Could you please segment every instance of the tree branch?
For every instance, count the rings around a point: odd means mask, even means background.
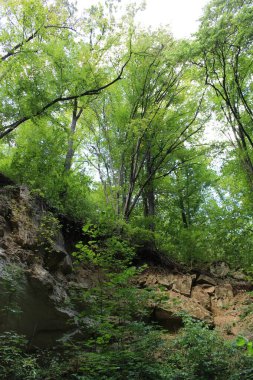
[[[54,105],[61,102],[66,102],[72,100],[73,100],[86,96],[96,95],[98,94],[103,90],[111,86],[118,81],[122,79],[122,75],[125,68],[131,58],[131,51],[129,57],[122,67],[117,77],[108,83],[100,87],[93,89],[85,91],[77,95],[72,95],[65,97],[58,97],[53,100],[47,104],[39,110],[33,114],[29,116],[26,116],[14,122],[7,126],[6,126],[4,131],[0,133],[0,139],[1,139],[15,130],[18,126],[34,117],[39,116],[45,112],[48,109]]]
[[[46,29],[52,28],[61,29],[66,29],[70,30],[75,31],[75,29],[69,26],[53,25],[45,25],[47,26],[42,26],[39,28],[27,38],[23,41],[17,44],[12,48],[9,51],[9,52],[2,56],[0,58],[1,61],[4,61],[9,58],[9,57],[14,55],[18,53],[16,51],[20,48],[26,43],[30,42],[31,41],[37,36],[39,32],[43,27]]]

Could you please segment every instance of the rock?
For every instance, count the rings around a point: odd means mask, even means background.
[[[202,306],[206,309],[209,310],[211,309],[211,303],[209,294],[205,290],[202,286],[198,285],[192,288],[191,298],[196,301]]]
[[[163,310],[163,319],[167,318],[170,319],[172,315],[173,318],[183,313],[185,313],[193,317],[206,322],[209,324],[213,324],[213,319],[210,311],[206,309],[204,305],[200,303],[197,299],[190,298],[179,293],[174,293],[171,289],[171,291],[164,292],[163,302],[162,304],[158,305],[159,312],[161,315],[161,310]],[[165,301],[164,299],[167,295],[169,301]],[[166,322],[169,326],[170,321]],[[162,324],[165,325],[165,322]],[[207,294],[204,295],[207,296]]]
[[[0,284],[1,288],[0,301],[1,306],[0,311],[0,332],[13,330],[28,337],[31,346],[45,347],[49,347],[56,343],[56,340],[62,337],[64,333],[72,329],[69,324],[73,316],[73,311],[62,306],[67,297],[66,292],[62,285],[55,280],[52,275],[39,265],[34,265],[31,269],[26,270],[17,265],[8,263],[2,260],[0,263]]]
[[[215,286],[217,284],[215,280],[212,278],[206,275],[201,274],[197,279],[196,282],[198,284],[207,284]]]
[[[149,274],[146,279],[145,284],[145,286],[151,286],[157,284],[157,277],[155,275]]]
[[[28,203],[30,201],[31,197],[30,192],[27,186],[20,186],[20,198]]]
[[[67,253],[66,255],[62,261],[59,265],[59,269],[62,273],[66,275],[71,273],[73,269],[73,266],[71,258]]]
[[[41,266],[37,265],[34,265],[31,269],[26,272],[27,274],[28,281],[31,287],[36,291],[39,289],[41,290],[44,289],[44,293],[48,294],[53,291],[54,283],[54,279],[52,275],[45,269]]]
[[[228,275],[230,268],[227,263],[220,261],[213,263],[210,267],[210,271],[213,276],[222,278]]]
[[[44,347],[50,347],[66,333],[70,334],[78,327],[70,325],[73,320],[74,311],[65,305],[68,299],[66,274],[70,274],[72,270],[71,258],[65,248],[64,240],[60,232],[56,238],[51,252],[44,251],[38,244],[38,228],[40,221],[47,211],[43,203],[43,207],[35,199],[31,199],[29,191],[23,187],[16,187],[10,188],[5,186],[0,189],[0,311],[0,333],[7,331],[14,331],[20,334],[24,334],[29,340],[31,346]],[[52,273],[44,266],[46,259]],[[48,259],[47,255],[52,254]]]
[[[6,254],[4,250],[4,249],[0,247],[0,258],[8,259],[7,258]]]
[[[56,249],[53,249],[46,253],[45,257],[44,258],[45,267],[51,272],[57,271],[60,265],[64,260],[66,258],[67,254],[64,250],[62,250],[57,247],[54,248]]]
[[[202,287],[205,292],[211,295],[215,293],[215,287],[213,286],[211,286],[204,284],[203,283]]]
[[[227,284],[220,285],[215,287],[215,295],[217,299],[232,299],[233,297],[233,290],[231,284],[227,283]]]
[[[70,257],[65,248],[65,244],[63,236],[60,230],[55,238],[55,242],[51,248],[51,249],[48,248],[45,256],[44,259],[46,267],[51,271],[55,271],[60,270],[65,274],[67,274],[71,273],[73,268],[72,261]]]
[[[182,317],[173,313],[172,311],[163,309],[158,307],[156,307],[153,312],[152,319],[164,328],[171,332],[175,332],[180,328],[183,326]]]
[[[16,184],[12,181],[12,180],[4,175],[5,174],[0,173],[0,187],[8,186]]]
[[[188,275],[177,275],[179,276],[175,276],[175,277],[172,288],[173,291],[189,297],[190,297],[191,293],[193,278],[195,277]]]
[[[244,273],[240,272],[233,272],[231,275],[231,277],[239,281],[246,281],[247,279],[247,277]]]
[[[6,227],[6,220],[2,217],[0,215],[0,238],[2,238],[4,236]]]
[[[159,284],[166,287],[166,288],[170,289],[172,288],[174,283],[176,279],[175,275],[171,274],[169,274],[165,276],[159,276],[158,281]]]
[[[4,218],[8,219],[10,215],[11,210],[10,205],[10,196],[7,195],[6,188],[1,189],[0,187],[0,209],[1,223],[3,218]]]

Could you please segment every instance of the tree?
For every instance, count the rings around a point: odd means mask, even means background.
[[[223,0],[213,0],[208,5],[202,18],[200,28],[197,34],[197,51],[200,57],[198,64],[203,71],[205,79],[205,84],[212,89],[216,97],[214,103],[217,111],[221,113],[229,127],[233,132],[234,138],[242,165],[248,179],[249,186],[253,191],[253,166],[252,157],[253,139],[251,127],[253,119],[252,76],[252,65],[253,61],[252,50],[253,33],[252,20],[253,14],[252,1],[234,0],[229,1]]]
[[[157,179],[168,175],[174,166],[172,154],[203,127],[203,119],[200,114],[202,99],[197,85],[193,85],[189,77],[185,63],[180,60],[180,54],[175,53],[180,47],[165,30],[160,30],[151,34],[144,32],[138,32],[132,41],[132,58],[125,71],[125,81],[120,83],[116,88],[109,91],[95,103],[87,123],[90,142],[88,146],[90,154],[89,161],[98,170],[100,179],[103,184],[107,200],[113,204],[117,214],[128,220],[138,204],[142,203],[145,217],[154,217],[155,211],[155,184]],[[191,93],[190,86],[195,89],[195,94]]]
[[[63,2],[57,0],[53,2],[45,0],[33,1],[35,0],[8,1],[0,3],[0,16],[4,21],[0,27],[1,50],[0,81],[1,79],[0,108],[1,118],[0,139],[12,132],[25,122],[39,116],[50,114],[60,109],[62,104],[74,101],[83,97],[96,95],[121,79],[124,69],[130,58],[131,53],[128,52],[124,61],[125,52],[124,48],[119,49],[122,54],[112,54],[113,49],[123,41],[116,32],[116,25],[113,21],[113,15],[108,13],[102,6],[93,6],[84,16],[77,20],[76,9],[67,0]]]
[[[158,188],[157,195],[158,203],[157,207],[159,217],[157,221],[157,230],[160,236],[158,242],[162,250],[168,251],[178,259],[189,262],[193,260],[207,260],[207,246],[209,258],[213,255],[213,245],[209,245],[208,230],[212,222],[208,208],[211,204],[214,210],[218,201],[217,190],[219,178],[211,166],[212,158],[213,154],[209,147],[201,146],[194,147],[194,142],[192,145],[176,153],[176,160],[177,165],[171,174],[165,178]],[[215,229],[213,233],[215,236]]]

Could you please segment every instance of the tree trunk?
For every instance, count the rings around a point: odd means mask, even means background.
[[[150,222],[149,223],[149,227],[153,232],[155,228],[154,222],[155,210],[155,199],[154,186],[152,178],[153,170],[152,163],[151,150],[149,146],[148,149],[146,164],[146,170],[147,178],[151,178],[145,190],[144,191],[143,195],[144,217],[149,218]]]
[[[188,218],[187,217],[187,213],[185,209],[183,198],[180,195],[180,201],[179,201],[180,203],[181,215],[184,228],[189,228]]]
[[[74,150],[74,137],[76,130],[77,122],[81,115],[83,111],[83,107],[82,109],[81,107],[78,113],[78,106],[77,99],[75,99],[74,102],[73,106],[72,119],[70,127],[70,132],[68,140],[68,147],[65,159],[64,168],[65,173],[69,172],[71,168],[75,151]]]
[[[241,129],[239,125],[238,128],[233,127],[233,130],[237,144],[238,147],[240,152],[240,160],[243,168],[245,172],[247,178],[248,184],[253,195],[253,164],[251,158],[249,154],[247,143],[242,129]]]

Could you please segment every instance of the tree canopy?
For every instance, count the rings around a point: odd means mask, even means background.
[[[0,3],[1,25],[0,107],[1,117],[0,134],[1,146],[0,167],[3,172],[21,183],[27,184],[36,192],[47,199],[53,206],[77,219],[95,221],[105,218],[153,233],[152,242],[167,254],[175,256],[181,260],[228,260],[235,264],[242,261],[251,266],[252,258],[242,252],[252,247],[251,224],[253,177],[252,144],[252,6],[251,1],[237,1],[213,0],[206,6],[199,29],[192,40],[176,40],[165,26],[154,30],[142,28],[135,22],[135,13],[141,11],[136,5],[129,5],[124,14],[118,14],[118,1],[106,1],[104,5],[95,5],[81,13],[72,2],[22,0],[17,2],[9,0]],[[213,141],[208,142],[206,128],[213,128]],[[222,141],[214,140],[218,130],[226,136]]]

